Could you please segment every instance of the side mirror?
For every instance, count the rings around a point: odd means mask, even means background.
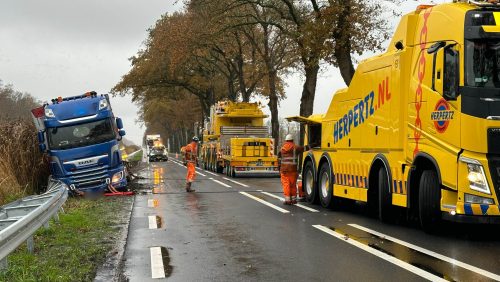
[[[441,41],[439,42],[438,42],[434,44],[430,47],[428,48],[427,53],[429,54],[433,54],[437,52],[438,50],[446,45],[446,42],[442,41]]]
[[[125,130],[121,129],[118,131],[119,136],[123,137],[123,136],[127,135],[126,134]]]
[[[41,152],[45,152],[46,150],[46,145],[44,143],[40,143],[42,144],[39,144],[39,148]]]
[[[123,122],[121,118],[116,118],[116,124],[118,129],[122,129],[123,127]],[[123,136],[122,134],[121,136]]]
[[[38,139],[38,140],[40,144],[45,143],[45,139],[44,136],[43,131],[38,131],[37,135]]]

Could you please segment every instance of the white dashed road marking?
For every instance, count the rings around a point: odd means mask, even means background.
[[[265,205],[279,211],[283,213],[289,213],[289,211],[279,207],[275,205],[263,200],[248,193],[244,192],[238,192],[241,194],[248,197]]]
[[[224,183],[220,181],[216,180],[212,178],[208,178],[211,180],[219,184],[228,188],[231,188],[231,186]]]
[[[157,221],[156,216],[148,216],[149,225],[149,229],[158,229]]]
[[[154,207],[154,199],[148,199],[148,207]]]
[[[217,176],[218,176],[218,175],[212,172],[205,170],[203,171],[205,172],[212,175]]]
[[[282,201],[286,200],[283,198],[278,196],[271,193],[260,191],[261,193],[277,199]],[[297,204],[295,205],[303,209],[313,212],[319,212],[318,210],[311,208],[301,204]]]
[[[155,279],[161,278],[165,278],[165,273],[161,251],[161,247],[150,247],[151,265],[152,278]]]
[[[244,187],[247,187],[248,189],[249,185],[244,184],[234,180],[224,177],[222,178],[228,181],[232,182],[236,184],[238,184]]]

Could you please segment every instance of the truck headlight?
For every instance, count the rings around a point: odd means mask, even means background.
[[[106,99],[102,99],[104,100],[100,100],[99,103],[99,110],[100,110],[104,109],[108,107],[108,104]]]
[[[111,182],[114,184],[114,183],[118,183],[119,181],[123,179],[124,174],[123,171],[121,171],[116,173],[115,173],[112,178]]]
[[[45,116],[49,118],[54,118],[55,116],[52,109],[46,108],[45,111]]]
[[[488,194],[492,194],[491,193],[483,167],[480,162],[474,159],[469,158],[465,157],[460,157],[460,161],[464,162],[467,166],[468,170],[468,175],[467,177],[469,181],[470,188],[473,190]]]

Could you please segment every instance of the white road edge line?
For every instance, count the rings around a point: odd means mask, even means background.
[[[263,204],[274,209],[279,211],[283,213],[289,213],[289,211],[279,207],[275,205],[261,199],[245,192],[240,191],[239,193],[246,196]]]
[[[148,216],[149,225],[149,229],[158,229],[157,220],[156,221],[156,216]]]
[[[248,187],[246,188],[250,187],[250,186],[239,182],[225,177],[222,178],[228,181],[232,182],[236,184],[238,184],[244,187]]]
[[[399,239],[390,236],[370,229],[356,224],[347,224],[353,227],[378,236],[385,239],[407,247],[409,248],[439,259],[466,269],[484,276],[497,281],[500,281],[500,275],[498,275],[471,265],[443,255],[426,249]]]
[[[345,236],[326,227],[321,225],[312,225],[313,227],[318,229],[341,240],[378,257],[396,265],[417,275],[431,281],[447,281],[447,280],[432,274],[417,267],[405,262],[385,253],[377,250],[355,240],[350,238],[346,238]]]
[[[260,191],[261,193],[277,199],[283,201],[284,201],[284,198],[278,196],[271,193],[266,192],[262,191]],[[318,210],[305,206],[301,204],[297,204],[295,205],[306,210],[313,212],[319,212]]]
[[[163,264],[163,260],[161,252],[161,247],[150,247],[151,264],[151,268],[152,278],[155,279],[161,278],[165,278],[165,272]]]
[[[215,179],[211,178],[208,178],[211,180],[219,184],[228,188],[231,188],[231,186],[224,183]]]

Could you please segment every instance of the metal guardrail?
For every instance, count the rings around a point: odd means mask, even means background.
[[[130,159],[140,152],[144,152],[143,151],[141,148],[140,150],[138,150],[129,154],[128,155],[128,159]]]
[[[60,181],[49,180],[48,190],[44,194],[29,196],[0,207],[0,268],[7,266],[7,256],[25,241],[27,241],[29,251],[32,252],[34,247],[32,235],[42,226],[48,227],[48,222],[53,217],[58,221],[58,213],[68,196],[68,187]]]

